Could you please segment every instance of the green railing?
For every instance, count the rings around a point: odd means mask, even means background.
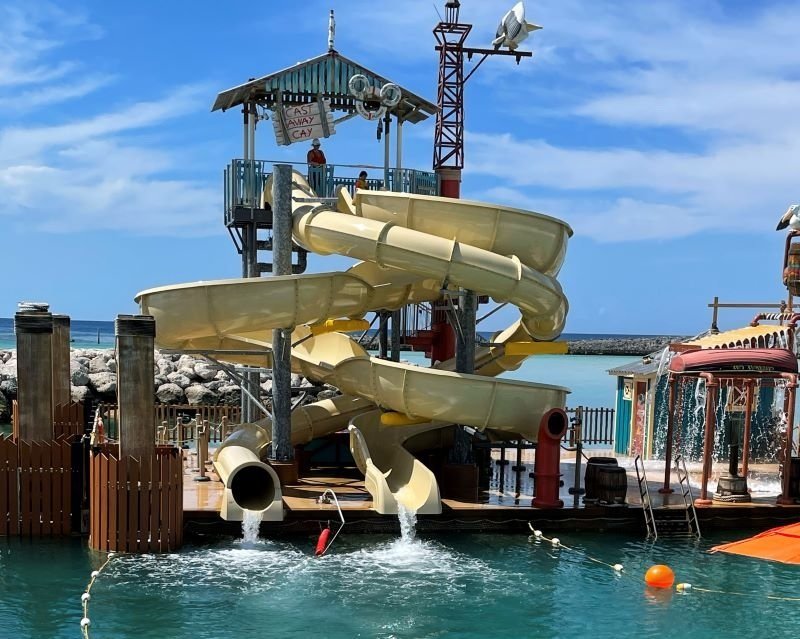
[[[384,168],[328,164],[317,167],[303,165],[292,165],[307,177],[308,181],[319,197],[335,197],[340,188],[344,187],[353,193],[357,177],[361,170],[367,170],[372,175],[366,180],[371,190],[385,190],[435,196],[439,194],[439,183],[438,176],[432,172],[413,169],[402,169],[390,168],[385,175]],[[235,207],[262,208],[263,191],[266,180],[270,174],[273,163],[268,161],[235,159],[224,169],[224,204],[227,223]],[[388,176],[388,182],[383,179]]]

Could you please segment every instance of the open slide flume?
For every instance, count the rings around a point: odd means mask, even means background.
[[[563,262],[571,228],[553,217],[488,204],[430,196],[359,190],[353,199],[343,190],[336,209],[309,201],[314,195],[301,175],[295,172],[293,186],[293,239],[301,246],[320,255],[337,254],[364,260],[345,272],[199,282],[146,290],[137,296],[142,312],[156,317],[158,346],[198,353],[216,351],[221,359],[238,363],[269,365],[273,329],[293,329],[292,368],[310,379],[334,385],[346,394],[340,405],[309,405],[293,413],[292,437],[302,441],[350,426],[355,456],[371,487],[381,483],[380,496],[371,488],[377,511],[396,512],[398,502],[420,513],[441,511],[434,475],[401,446],[409,433],[456,423],[518,435],[536,442],[540,418],[552,408],[563,407],[568,390],[557,386],[492,378],[519,365],[526,355],[506,345],[555,339],[562,332],[569,305],[555,277]],[[452,362],[442,362],[432,369],[374,358],[344,333],[317,331],[326,320],[361,317],[369,311],[395,310],[409,303],[434,301],[449,287],[463,287],[518,306],[522,316],[514,325],[496,335],[491,346],[477,350],[475,375],[454,373]],[[400,423],[424,425],[386,426],[377,408],[405,415]],[[262,436],[270,438],[268,422]],[[372,481],[381,474],[386,481]]]

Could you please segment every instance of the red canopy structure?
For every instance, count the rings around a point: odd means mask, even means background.
[[[800,564],[800,522],[771,529],[750,538],[713,547],[710,552],[722,552],[756,558],[775,561],[788,564]]]

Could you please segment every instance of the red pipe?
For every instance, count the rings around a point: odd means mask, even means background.
[[[672,454],[673,440],[675,400],[677,380],[674,376],[670,375],[669,382],[667,428],[665,458],[665,466],[664,485],[658,492],[661,494],[670,494],[674,492],[670,487],[670,473]]]
[[[712,504],[712,500],[708,498],[707,487],[711,472],[712,461],[711,457],[713,450],[713,437],[715,428],[716,410],[716,391],[719,384],[716,378],[713,374],[706,372],[701,372],[699,376],[706,380],[705,433],[704,442],[703,463],[701,493],[699,498],[695,500],[695,504],[699,506],[708,506]]]
[[[532,506],[539,508],[562,508],[564,504],[559,498],[560,478],[560,448],[561,440],[567,431],[568,419],[565,411],[560,408],[554,408],[545,413],[540,420],[534,465],[535,492]]]
[[[797,375],[784,373],[781,377],[788,380],[786,401],[787,407],[787,428],[784,453],[782,487],[782,494],[775,503],[785,505],[790,504],[794,504],[794,500],[790,495],[790,479],[792,452],[793,426],[795,415],[795,394],[797,386]]]

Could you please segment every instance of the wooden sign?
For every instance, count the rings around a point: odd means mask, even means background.
[[[275,111],[272,118],[277,144],[282,145],[288,145],[298,142],[308,141],[314,138],[326,138],[335,133],[335,127],[333,117],[327,100],[306,104],[285,106]]]

